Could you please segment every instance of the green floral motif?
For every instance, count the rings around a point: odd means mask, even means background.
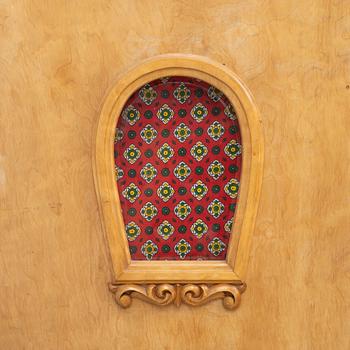
[[[231,232],[233,223],[232,219],[231,219],[227,221],[224,226],[225,231],[229,233]]]
[[[224,189],[227,195],[228,194],[233,199],[237,197],[239,186],[239,181],[235,179],[231,179],[225,186]]]
[[[180,201],[174,209],[174,211],[177,217],[182,220],[185,220],[186,218],[190,213],[191,211],[191,207],[184,201]]]
[[[235,120],[237,119],[236,113],[233,108],[231,104],[229,104],[225,107],[224,112],[224,114],[230,119],[234,121]]]
[[[141,193],[140,189],[133,183],[130,183],[130,185],[126,187],[122,193],[124,197],[132,203],[134,203]]]
[[[180,162],[176,167],[174,170],[174,175],[181,181],[185,181],[188,176],[190,175],[191,171],[191,170],[187,165],[185,162]]]
[[[237,141],[233,140],[232,140],[225,146],[224,150],[225,154],[230,157],[231,160],[235,159],[240,153],[241,155],[241,146]]]
[[[207,172],[208,170],[208,174],[216,180],[222,175],[224,171],[224,167],[218,160],[214,160],[209,166]]]
[[[142,245],[141,250],[142,254],[148,259],[146,260],[151,260],[156,253],[157,255],[158,250],[158,246],[150,240],[148,240]]]
[[[190,96],[190,91],[186,86],[184,83],[182,83],[175,89],[173,94],[176,99],[182,104],[186,102],[186,101]]]
[[[139,96],[142,101],[147,105],[150,105],[156,99],[157,95],[156,91],[148,84],[146,84],[139,92]]]
[[[174,115],[174,111],[166,104],[163,104],[161,108],[157,111],[157,117],[165,124],[167,124],[168,123],[170,119],[172,119]]]
[[[116,128],[116,130],[114,142],[117,143],[117,142],[122,140],[124,135],[124,133],[122,129],[118,128]]]
[[[138,225],[134,222],[132,221],[126,225],[126,231],[127,237],[129,241],[133,241],[140,235],[141,231],[141,230]]]
[[[182,123],[180,123],[176,128],[174,131],[174,135],[179,141],[183,143],[190,135],[191,134],[191,130],[188,128],[186,124]]]
[[[174,192],[174,190],[170,184],[166,182],[165,182],[157,189],[157,193],[160,198],[165,202],[166,202],[173,196]]]
[[[129,105],[122,113],[122,115],[123,119],[127,121],[130,125],[134,125],[140,118],[140,113],[133,105]]]
[[[209,136],[215,141],[218,141],[220,138],[224,133],[224,127],[217,121],[216,121],[210,125],[207,131]]]
[[[158,211],[156,207],[150,202],[148,202],[142,207],[141,211],[141,215],[148,221],[151,221],[154,217],[155,216],[157,215]]]
[[[131,164],[134,164],[139,157],[140,157],[141,153],[139,149],[133,144],[131,144],[124,152],[124,156],[127,161]]]
[[[203,235],[207,233],[208,229],[208,227],[201,219],[197,219],[195,223],[193,225],[192,223],[191,230],[192,234],[193,234],[198,238],[200,239]]]
[[[172,158],[174,154],[174,150],[173,149],[168,143],[164,143],[157,151],[157,156],[165,163],[166,163]]]
[[[142,139],[148,144],[149,144],[155,139],[157,135],[157,131],[151,126],[153,125],[148,124],[142,129],[140,134]]]
[[[198,103],[192,108],[191,112],[191,116],[198,122],[200,122],[208,115],[208,111],[207,109],[203,104],[199,103]]]
[[[166,220],[164,221],[163,221],[161,225],[158,227],[157,231],[160,236],[164,239],[166,240],[174,233],[174,229],[173,225],[172,225]]]
[[[124,171],[116,165],[115,166],[115,175],[117,182],[120,179],[124,176]]]
[[[221,91],[216,88],[212,86],[208,89],[207,93],[209,98],[210,98],[215,102],[219,101],[223,94]]]
[[[207,194],[208,190],[207,186],[200,180],[198,180],[191,188],[191,192],[194,197],[198,200],[200,200]]]
[[[208,151],[207,147],[201,142],[199,140],[191,149],[190,154],[198,161],[200,161],[207,155]]]
[[[214,256],[218,256],[226,247],[225,243],[224,243],[218,238],[216,237],[212,239],[212,240],[208,245],[208,249]]]
[[[191,246],[185,239],[181,239],[175,246],[174,249],[177,254],[178,254],[181,259],[184,259],[186,256],[191,250]]]
[[[148,183],[149,183],[157,176],[157,172],[156,167],[155,169],[151,163],[147,163],[141,170],[140,174],[143,179]]]
[[[210,215],[211,215],[216,219],[223,213],[224,209],[224,204],[221,203],[218,199],[214,199],[209,205],[207,209]]]

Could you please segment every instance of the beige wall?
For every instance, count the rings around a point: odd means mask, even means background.
[[[346,1],[237,0],[233,1],[121,1],[53,1],[13,1],[0,1],[0,345],[0,349],[250,349],[349,349],[350,288],[349,197],[349,147],[350,85],[350,3]],[[170,52],[202,54],[223,63],[237,72],[250,88],[261,111],[266,142],[266,161],[261,206],[253,239],[247,291],[238,310],[234,312],[224,311],[220,301],[195,309],[184,306],[161,309],[136,301],[130,309],[122,310],[117,307],[107,289],[110,273],[108,254],[98,213],[91,166],[91,151],[94,128],[104,96],[120,72],[147,57]]]

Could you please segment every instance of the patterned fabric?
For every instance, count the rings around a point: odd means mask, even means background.
[[[132,259],[137,260],[221,260],[225,259],[238,195],[241,167],[241,138],[236,114],[232,106],[222,92],[200,80],[183,77],[170,77],[150,82],[134,93],[127,102],[118,122],[115,135],[115,175],[118,187],[125,227]]]

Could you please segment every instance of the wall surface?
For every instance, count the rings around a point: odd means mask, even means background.
[[[5,0],[0,3],[0,349],[230,349],[350,349],[350,235],[349,207],[350,47],[350,2],[345,0],[291,1],[278,0],[136,1],[87,0],[81,1]],[[107,288],[111,273],[108,253],[98,212],[92,173],[91,153],[95,126],[104,97],[121,72],[143,59],[159,54],[175,52],[205,55],[230,67],[245,81],[255,97],[262,115],[266,146],[266,160],[261,203],[253,240],[247,283],[248,287],[238,311],[226,312],[219,301],[197,309],[187,307],[162,309],[136,301],[131,309],[121,310],[116,306]]]

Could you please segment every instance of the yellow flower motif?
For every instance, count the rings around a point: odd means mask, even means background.
[[[191,132],[191,131],[186,124],[182,123],[180,123],[174,131],[174,136],[181,142],[185,142],[186,139],[190,136]]]
[[[184,181],[190,174],[191,173],[191,169],[188,167],[186,163],[182,162],[180,162],[174,170],[174,174],[180,181]]]
[[[166,104],[163,104],[161,108],[157,111],[157,117],[165,124],[167,124],[168,123],[170,119],[172,119],[174,115],[174,111]]]
[[[239,181],[236,179],[232,179],[225,185],[224,189],[227,195],[228,194],[233,199],[237,197],[238,193],[239,185]]]
[[[134,125],[140,118],[140,113],[133,105],[129,105],[122,113],[122,115],[123,119],[127,121],[130,125]]]
[[[132,221],[126,225],[126,231],[127,237],[129,241],[133,241],[140,235],[141,231],[141,230],[138,225],[134,222]]]
[[[186,256],[191,250],[191,246],[186,240],[182,239],[175,245],[175,247],[174,248],[176,253],[178,254],[181,259],[184,259]]]
[[[158,251],[158,246],[150,240],[148,240],[142,245],[141,250],[141,251],[143,254],[147,259],[147,260],[151,260],[153,257]]]
[[[186,219],[186,217],[190,214],[191,210],[191,207],[184,201],[182,201],[178,203],[174,210],[175,214],[182,220]]]

